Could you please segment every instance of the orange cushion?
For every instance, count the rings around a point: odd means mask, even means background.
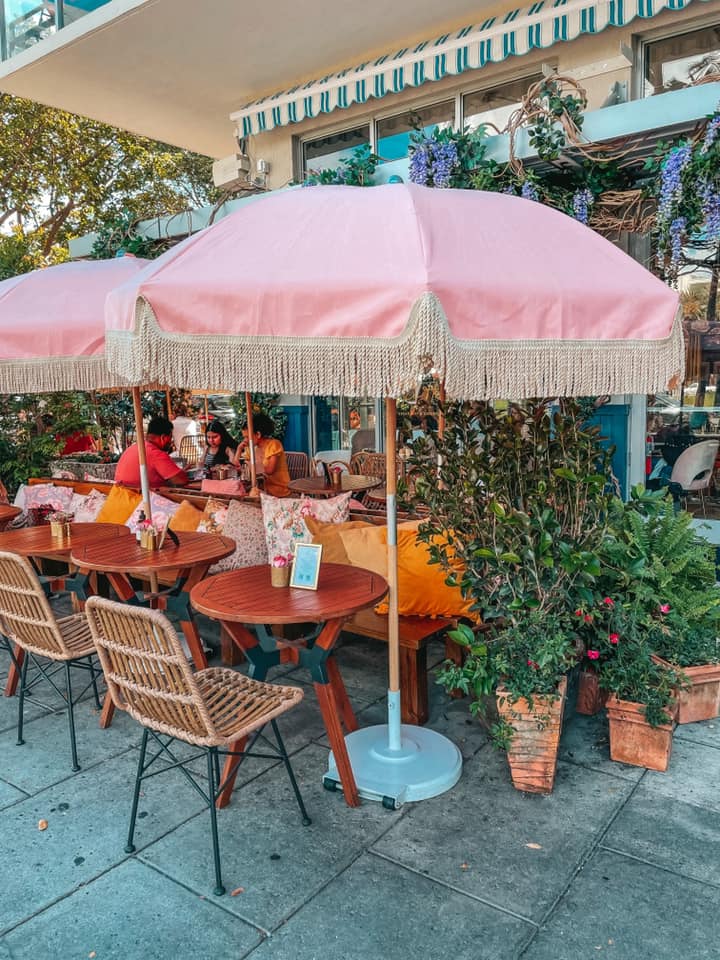
[[[189,501],[183,500],[178,509],[171,518],[169,524],[170,528],[174,531],[183,532],[183,531],[192,532],[196,531],[200,522],[203,518],[203,512],[194,507]]]
[[[387,574],[387,552],[386,527],[368,524],[358,528],[340,531],[339,536],[350,564],[370,570],[386,578]]]
[[[124,524],[128,519],[142,500],[142,496],[138,493],[120,485],[114,485],[96,518],[95,522]]]
[[[304,518],[304,522],[311,534],[313,543],[320,543],[323,547],[322,558],[323,562],[346,564],[350,563],[346,549],[340,536],[340,532],[361,528],[365,528],[372,525],[362,521],[350,521],[342,523],[324,523],[308,516]]]

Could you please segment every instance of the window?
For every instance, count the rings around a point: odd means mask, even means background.
[[[483,124],[491,125],[499,131],[505,127],[511,114],[519,107],[522,99],[532,85],[542,80],[542,73],[528,76],[504,84],[468,94],[463,97],[463,109],[464,125],[473,130]],[[491,129],[487,132],[491,135],[495,132]]]
[[[376,127],[376,152],[384,163],[408,157],[410,136],[414,129],[418,128],[429,133],[437,126],[441,128],[453,126],[455,119],[455,100],[449,100],[379,120]]]
[[[306,176],[309,171],[315,171],[337,168],[341,160],[351,157],[353,151],[359,147],[369,144],[369,124],[364,124],[354,128],[330,134],[302,142],[302,177]]]
[[[720,80],[720,25],[714,25],[686,33],[646,43],[644,47],[643,68],[643,98],[682,88],[706,77],[713,76]]]

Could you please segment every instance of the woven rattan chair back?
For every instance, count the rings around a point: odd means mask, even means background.
[[[176,632],[168,619],[160,612],[92,596],[86,604],[86,614],[111,697],[117,707],[126,711],[143,726],[197,745],[213,745],[224,741],[215,729]]]
[[[384,480],[386,476],[386,461],[385,454],[372,452],[362,451],[354,456],[351,461],[351,472],[366,476],[376,477]]]
[[[291,480],[301,479],[309,476],[309,459],[307,454],[303,452],[299,452],[285,451],[286,460],[289,474]]]
[[[75,654],[69,650],[36,572],[27,559],[12,553],[0,552],[0,629],[14,643],[35,654],[56,660],[70,660]]]
[[[183,436],[180,441],[179,451],[178,451],[186,466],[191,467],[200,463],[204,456],[205,452],[205,445],[203,436]]]

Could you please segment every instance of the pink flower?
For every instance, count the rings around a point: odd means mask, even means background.
[[[585,614],[584,617],[584,622],[589,623],[593,622],[593,617],[589,614]]]
[[[530,659],[527,660],[527,665],[534,669],[538,669],[538,664],[534,661]]]
[[[579,617],[583,617],[583,613],[582,609],[578,609],[575,611],[575,615]]]
[[[284,567],[289,565],[292,561],[292,555],[276,555],[272,560],[271,565],[274,567]]]
[[[671,608],[670,604],[664,603],[659,606],[659,610],[662,614],[666,614],[670,612]]]
[[[609,597],[605,597],[603,600],[603,604],[609,607],[613,607],[614,605],[614,601]]]
[[[598,660],[600,655],[598,650],[589,650],[588,649],[587,654],[588,659],[593,660]]]
[[[619,634],[615,633],[611,633],[610,635],[609,633],[608,639],[611,644],[617,644],[619,640]]]

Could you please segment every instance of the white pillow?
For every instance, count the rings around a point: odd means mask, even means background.
[[[210,574],[267,563],[268,555],[265,537],[265,530],[262,512],[256,506],[238,501],[232,501],[229,505],[222,533],[236,541],[236,551],[210,568]]]
[[[181,504],[155,493],[150,493],[150,499],[153,524],[158,527],[167,525],[171,517],[176,513]],[[140,514],[143,508],[143,502],[141,501],[124,524],[134,533],[137,531],[137,527],[140,520]]]
[[[74,507],[74,521],[79,523],[94,522],[107,499],[106,495],[93,488],[90,493],[84,496],[79,494],[80,500]]]

